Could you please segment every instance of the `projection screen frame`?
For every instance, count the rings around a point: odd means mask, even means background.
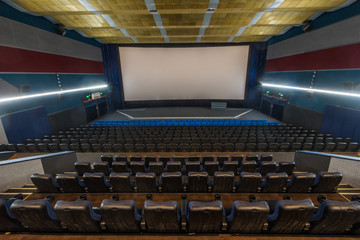
[[[209,107],[211,102],[226,102],[228,107],[244,107],[246,99],[248,98],[249,90],[248,86],[252,52],[251,42],[246,42],[244,43],[198,43],[200,44],[192,43],[181,43],[163,44],[159,43],[149,44],[117,44],[119,65],[119,69],[122,88],[122,98],[124,98],[120,100],[124,103],[124,108],[133,108],[156,107]],[[119,48],[121,47],[138,48],[140,47],[145,48],[186,48],[209,47],[221,47],[224,46],[248,46],[249,48],[248,53],[246,78],[245,83],[244,100],[232,99],[188,99],[166,100],[148,100],[126,101],[124,96],[125,96],[124,90],[122,69],[121,68],[121,60]]]

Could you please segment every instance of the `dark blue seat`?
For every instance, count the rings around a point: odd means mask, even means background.
[[[56,176],[56,180],[60,187],[63,193],[78,193],[85,192],[85,184],[84,182],[80,180],[80,178],[78,174],[59,174]]]
[[[93,193],[98,193],[109,192],[110,190],[110,184],[106,179],[104,173],[85,173],[83,176],[83,180],[88,190],[88,192]]]
[[[50,174],[40,174],[36,173],[31,175],[31,180],[33,183],[37,188],[39,192],[49,193],[53,193],[60,192],[60,187],[56,181],[55,180],[54,176]]]
[[[180,232],[180,216],[178,207],[178,203],[175,201],[162,202],[158,202],[150,200],[146,200],[144,204],[143,215],[142,213],[145,224],[146,232],[163,232],[161,233],[170,232]]]
[[[323,193],[332,192],[336,192],[336,189],[337,187],[340,183],[342,179],[342,174],[338,172],[319,172],[317,175],[315,180],[312,186],[312,192]]]

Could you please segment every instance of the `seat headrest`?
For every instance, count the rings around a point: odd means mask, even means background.
[[[261,164],[262,166],[267,165],[276,165],[276,162],[274,161],[265,161],[261,162]]]
[[[205,165],[219,165],[219,162],[217,161],[205,161]]]
[[[215,177],[234,177],[234,172],[224,172],[216,171],[214,174]]]
[[[342,177],[342,174],[338,172],[319,172],[318,174],[323,177]]]
[[[134,200],[123,200],[117,201],[109,199],[106,199],[102,201],[101,205],[101,209],[117,209],[133,211],[134,208],[136,208],[136,204]]]
[[[75,174],[58,174],[56,177],[56,179],[75,179],[79,177],[79,175],[74,173]]]
[[[272,178],[270,179],[281,178],[286,178],[289,176],[284,172],[280,173],[268,173],[266,174],[266,178]]]
[[[156,174],[154,173],[147,173],[137,172],[135,177],[138,178],[156,178]]]
[[[178,208],[178,204],[176,201],[158,202],[159,201],[146,200],[144,204],[144,209],[149,210],[153,210],[157,211],[162,210],[168,210],[166,211],[172,210],[176,211]]]
[[[261,174],[259,173],[245,172],[241,172],[240,175],[240,177],[250,177],[257,178],[261,178]]]
[[[172,177],[180,177],[182,176],[181,172],[164,172],[161,174],[161,178]]]
[[[75,165],[84,166],[90,166],[90,162],[75,162]]]
[[[224,165],[238,165],[238,161],[224,161]]]
[[[242,165],[252,165],[256,164],[256,161],[242,161]]]
[[[54,209],[59,210],[70,210],[85,211],[88,209],[92,209],[92,206],[90,202],[85,200],[81,201],[68,201],[58,200],[55,205],[54,208]]]
[[[135,165],[140,165],[138,166],[143,165],[145,164],[144,161],[131,161],[130,164],[130,166]]]
[[[150,161],[149,166],[163,166],[163,162],[161,161],[157,162],[151,162]]]
[[[189,211],[203,212],[204,211],[222,211],[223,209],[223,203],[220,201],[212,201],[208,202],[196,201],[191,201],[188,203]]]
[[[95,172],[97,173],[84,173],[83,178],[105,178],[105,174],[100,172]]]
[[[299,208],[306,209],[314,209],[315,207],[311,199],[305,199],[303,200],[296,201],[292,200],[279,200],[276,205],[276,207],[278,207],[285,210],[301,209]]]
[[[95,162],[93,163],[94,167],[96,165],[108,166],[110,164],[107,162]]]
[[[119,161],[117,162],[113,162],[112,165],[115,166],[123,166],[128,164],[124,161]]]
[[[302,179],[306,179],[311,178],[315,179],[316,177],[317,176],[313,173],[295,173],[294,175],[293,173],[293,178]]]
[[[130,177],[130,173],[117,173],[113,172],[110,174],[110,178],[117,178],[128,179]]]
[[[188,177],[208,177],[208,173],[206,172],[189,172],[188,175]]]
[[[177,165],[181,165],[181,162],[179,161],[170,161],[166,163],[168,164],[166,165],[171,165],[176,166]]]
[[[242,210],[243,211],[245,210],[261,212],[270,212],[270,209],[268,203],[265,201],[258,201],[252,202],[242,201],[238,200],[233,202],[233,209],[238,211]]]
[[[286,165],[295,165],[295,162],[279,162],[279,165],[285,166]]]
[[[187,167],[189,165],[200,165],[200,161],[187,161],[186,163]]]
[[[36,174],[32,174],[31,177],[31,178],[44,179],[49,179],[53,178],[53,175],[49,174],[42,174],[34,173]]]

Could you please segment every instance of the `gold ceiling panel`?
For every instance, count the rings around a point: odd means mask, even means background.
[[[215,11],[208,11],[210,0],[154,0],[155,6],[146,5],[145,0],[89,0],[85,1],[73,0],[13,0],[11,1],[27,11],[45,16],[49,16],[70,29],[80,30],[89,37],[96,38],[105,43],[133,43],[137,41],[141,43],[164,43],[167,37],[170,43],[178,43],[197,42],[198,38],[203,42],[227,42],[230,38],[235,42],[248,42],[263,41],[282,32],[286,27],[299,25],[319,11],[323,12],[342,5],[347,0],[285,0],[278,6],[274,5],[274,0],[220,0]],[[153,13],[149,12],[148,8],[157,10]],[[198,34],[204,32],[203,36]],[[276,8],[268,9],[275,6]]]

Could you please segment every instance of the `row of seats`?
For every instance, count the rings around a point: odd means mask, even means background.
[[[112,172],[120,173],[129,172],[134,175],[139,172],[152,172],[158,175],[164,172],[180,172],[184,173],[193,172],[200,172],[205,171],[211,176],[213,176],[215,172],[221,171],[226,172],[230,171],[237,175],[241,172],[258,172],[263,175],[276,172],[284,172],[290,175],[293,173],[295,166],[295,162],[280,162],[278,166],[275,161],[264,161],[259,163],[259,164],[254,161],[244,161],[239,163],[238,161],[225,161],[222,165],[217,161],[205,161],[203,164],[199,161],[186,161],[184,166],[181,161],[168,161],[164,167],[164,162],[160,161],[154,162],[149,162],[148,167],[144,161],[131,161],[130,163],[124,161],[120,162],[113,162],[111,165],[111,169],[108,162],[94,162],[92,169],[90,162],[77,162],[74,164],[76,172],[80,175],[82,175],[86,172],[101,172],[108,176]]]
[[[356,142],[352,142],[348,143],[344,142],[334,143],[335,142],[319,143],[314,143],[286,142],[280,143],[276,142],[268,143],[233,143],[229,142],[225,143],[208,143],[157,143],[159,144],[151,143],[146,144],[140,143],[102,143],[104,144],[96,143],[46,143],[45,142],[36,144],[32,143],[24,144],[1,144],[0,149],[2,151],[35,152],[53,152],[66,151],[89,152],[172,152],[257,152],[284,152],[302,150],[314,151],[323,152],[321,151],[330,152],[334,151],[337,152],[343,151],[352,152],[356,152],[359,148],[359,144]]]
[[[91,123],[90,126],[226,126],[249,125],[272,125],[272,126],[281,124],[278,122],[269,122],[266,120],[240,120],[236,119],[230,120],[223,119],[221,120],[100,120],[95,123]]]
[[[99,209],[94,210],[91,203],[83,196],[76,201],[68,201],[58,200],[53,209],[48,201],[43,199],[27,201],[19,200],[0,200],[0,217],[3,224],[0,225],[0,231],[9,232],[7,231],[20,232],[26,231],[35,232],[49,232],[53,233],[66,232],[84,233],[89,232],[106,232],[129,233],[133,232],[156,233],[237,233],[253,234],[258,233],[297,234],[303,233],[318,234],[342,234],[349,233],[360,234],[360,205],[359,201],[342,202],[327,200],[322,200],[320,207],[316,208],[310,198],[298,201],[291,200],[272,200],[234,201],[230,211],[226,211],[220,196],[215,195],[215,201],[197,200],[186,201],[187,196],[183,194],[180,208],[177,201],[158,202],[152,200],[152,196],[148,195],[142,210],[137,208],[135,201],[131,200],[118,200],[118,196],[114,195],[112,199],[103,200]],[[271,202],[275,202],[275,208],[271,208]]]
[[[316,177],[314,173],[295,173],[289,182],[287,173],[267,173],[263,182],[260,173],[241,172],[238,180],[236,182],[234,172],[215,172],[213,180],[211,182],[207,172],[189,172],[187,178],[180,172],[166,172],[161,174],[159,183],[157,180],[155,173],[142,173],[138,172],[135,177],[135,182],[133,182],[129,173],[111,173],[108,181],[103,173],[84,173],[81,180],[78,174],[58,174],[55,181],[54,175],[46,174],[32,174],[31,179],[39,192],[53,193],[60,192],[70,193],[85,192],[97,193],[108,192],[140,192],[144,193],[157,192],[260,192],[315,192],[319,193],[330,192],[336,192],[336,189],[342,179],[342,175],[337,172],[319,172]]]

